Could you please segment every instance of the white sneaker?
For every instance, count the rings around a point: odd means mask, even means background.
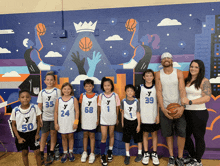
[[[87,156],[88,158],[87,152],[83,151],[85,152],[82,153],[81,162],[86,162]]]
[[[89,163],[91,164],[95,162],[95,154],[93,153],[92,152],[89,156]]]
[[[143,156],[142,162],[145,166],[146,165],[149,163],[150,154],[148,153],[144,153],[144,158]]]
[[[160,164],[157,153],[153,153],[151,154],[152,160],[154,165],[159,165]]]

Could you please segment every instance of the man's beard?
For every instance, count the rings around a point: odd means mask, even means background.
[[[171,62],[167,62],[170,64],[164,65],[166,64],[166,60],[162,65],[164,68],[168,67],[173,66],[173,63]]]

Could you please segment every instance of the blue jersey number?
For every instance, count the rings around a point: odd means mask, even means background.
[[[85,107],[85,113],[93,113],[93,107]]]
[[[22,132],[25,132],[29,130],[29,131],[33,129],[33,127],[34,127],[32,123],[28,123],[30,124],[26,124],[22,125]]]
[[[69,110],[66,111],[66,113],[63,109],[61,112],[61,117],[69,116]]]
[[[132,117],[132,113],[130,113],[131,119]]]
[[[54,106],[53,101],[49,101],[51,102],[46,102],[46,108],[51,107],[53,107]]]
[[[146,104],[150,103],[150,104],[154,103],[154,98],[152,97],[145,97],[145,102]]]
[[[107,106],[108,113],[110,110],[110,106]]]

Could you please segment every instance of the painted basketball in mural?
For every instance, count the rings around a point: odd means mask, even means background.
[[[135,19],[128,19],[126,22],[125,26],[127,30],[133,32],[135,30],[137,22]]]
[[[37,29],[37,33],[41,36],[43,36],[45,34],[46,30],[46,28],[44,24],[42,23],[38,23],[40,24],[37,24],[35,28]]]
[[[90,38],[86,37],[83,37],[79,42],[79,46],[81,50],[87,52],[88,51],[92,48],[93,44]]]

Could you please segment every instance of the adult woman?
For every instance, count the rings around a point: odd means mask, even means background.
[[[183,99],[182,104],[186,105],[185,111],[184,112],[187,124],[186,131],[186,141],[185,146],[189,153],[192,158],[191,162],[186,166],[202,166],[202,164],[201,159],[204,153],[205,149],[205,144],[204,137],[206,130],[206,126],[209,115],[205,105],[205,103],[209,101],[211,96],[211,87],[210,83],[208,79],[204,77],[205,73],[205,69],[204,64],[201,60],[193,60],[190,65],[189,73],[188,76],[185,81],[186,89],[186,93],[187,97]],[[194,148],[194,144],[191,138],[192,133],[194,135],[196,148]]]

